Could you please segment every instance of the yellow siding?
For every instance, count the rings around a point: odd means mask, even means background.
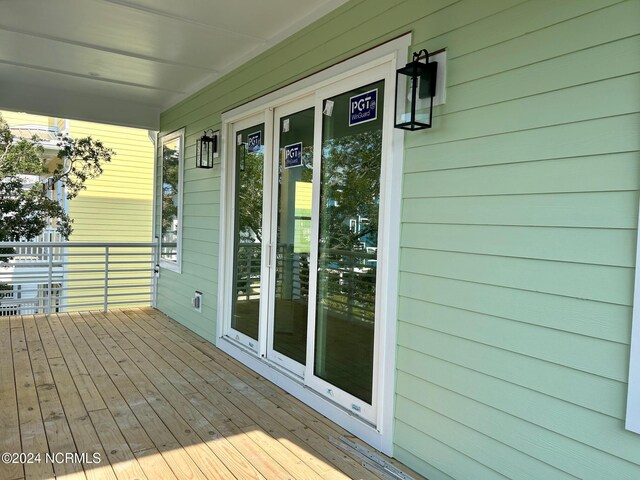
[[[111,163],[105,165],[103,174],[99,177],[86,182],[86,188],[75,198],[67,203],[67,212],[73,220],[73,232],[69,240],[75,242],[148,242],[152,240],[152,206],[154,167],[154,148],[146,130],[70,120],[68,124],[70,136],[77,139],[91,136],[116,152]],[[84,256],[74,255],[74,248],[69,248],[69,262],[85,262],[85,265],[69,265],[65,274],[68,281],[65,286],[72,289],[65,291],[68,298],[64,305],[72,305],[67,310],[85,310],[89,303],[101,306],[104,283],[103,274],[86,270],[102,270],[103,253],[87,258],[88,250],[82,249]],[[57,127],[62,131],[65,127],[65,119],[5,111],[0,111],[4,119],[12,126],[32,125]],[[119,260],[146,262],[116,267],[110,269],[111,285],[123,284],[114,279],[135,276],[149,276],[145,273],[118,273],[121,268],[148,268],[151,262],[148,255],[119,257]],[[149,292],[148,288],[110,289],[110,294],[126,294],[113,297],[117,301],[131,301],[128,305],[148,305],[148,295],[125,296],[132,293]],[[140,280],[136,284],[147,284],[151,281]],[[113,253],[123,253],[123,249],[114,249]],[[99,248],[91,252],[103,252]],[[138,253],[139,249],[128,252]]]
[[[99,177],[86,182],[87,189],[68,203],[68,213],[74,221],[70,242],[148,242],[152,240],[152,205],[154,169],[154,148],[146,130],[71,120],[69,124],[69,134],[76,139],[91,136],[116,152],[111,162],[105,165],[103,174]],[[103,294],[103,280],[95,280],[96,273],[82,273],[82,270],[95,268],[95,266],[74,266],[68,272],[70,286],[83,288],[69,290],[69,297],[96,295],[69,301],[70,305],[95,301]],[[148,288],[116,290],[110,288],[110,295],[142,293],[136,297],[120,296],[112,297],[116,301],[131,301],[128,305],[148,304]],[[146,264],[127,265],[133,268],[147,268],[151,259],[147,256],[131,256],[117,260],[142,261]],[[110,277],[115,278],[149,276],[145,273],[117,273],[123,266],[110,269]],[[86,261],[87,257],[75,257],[71,248],[69,261]],[[84,306],[72,307],[68,310],[84,310]],[[151,281],[139,280],[136,284],[147,284]],[[112,280],[111,284],[122,285],[122,282]],[[93,281],[83,281],[82,278],[93,278]],[[140,252],[132,249],[131,253]],[[85,289],[92,286],[96,289]]]
[[[38,115],[29,114],[25,113],[1,110],[0,113],[5,121],[12,127],[19,126],[27,125],[31,125],[50,126],[50,117]]]
[[[92,137],[100,140],[115,152],[111,163],[105,166],[104,172],[101,176],[86,183],[87,188],[68,204],[68,212],[74,220],[74,229],[70,241],[113,242],[149,242],[152,238],[153,154],[153,145],[146,130],[71,120],[69,124],[69,133],[74,138]]]

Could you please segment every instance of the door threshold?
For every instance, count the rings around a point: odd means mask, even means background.
[[[346,451],[352,456],[354,456],[360,460],[363,466],[386,480],[416,480],[411,476],[386,460],[376,453],[363,446],[356,443],[341,435],[339,438],[331,437],[329,439],[331,443]]]

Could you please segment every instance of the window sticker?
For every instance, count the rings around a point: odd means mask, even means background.
[[[327,116],[332,116],[333,109],[334,105],[334,102],[330,100],[327,100],[325,103],[325,108],[324,106],[323,114]]]
[[[302,166],[302,144],[303,143],[299,142],[294,144],[288,145],[284,147],[285,156],[284,163],[284,168],[289,168]]]
[[[377,119],[377,98],[378,90],[374,89],[352,97],[350,97],[349,108],[349,126],[353,126],[375,120]]]
[[[248,151],[254,153],[259,152],[262,145],[261,132],[260,131],[248,134],[247,139],[248,147]]]

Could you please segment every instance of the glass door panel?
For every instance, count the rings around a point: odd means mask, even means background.
[[[370,405],[373,398],[375,316],[379,208],[382,151],[384,80],[325,100],[323,106],[318,245],[318,259],[314,357],[313,374],[319,378]]]
[[[233,277],[233,287],[231,328],[254,340],[258,341],[261,296],[265,294],[262,283],[263,201],[264,144],[265,132],[264,124],[259,124],[236,132],[235,179],[235,203]]]
[[[314,107],[297,112],[281,116],[276,111],[276,144],[278,161],[276,187],[277,223],[275,235],[276,241],[275,284],[271,358],[296,373],[302,375],[306,361],[307,329],[309,282],[309,262],[311,246],[312,196],[314,122]],[[286,359],[293,360],[293,364]]]

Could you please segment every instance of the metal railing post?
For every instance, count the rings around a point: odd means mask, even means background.
[[[109,266],[109,246],[105,246],[105,263],[104,286],[104,300],[103,311],[107,313],[108,307],[108,288]]]
[[[158,277],[159,273],[160,253],[160,238],[156,237],[157,243],[152,247],[152,282],[151,289],[152,287],[151,298],[151,304],[153,308],[157,308],[157,297]]]
[[[47,303],[47,314],[51,315],[52,311],[52,293],[53,271],[53,247],[49,245],[48,252],[48,283],[47,288],[48,286]]]

